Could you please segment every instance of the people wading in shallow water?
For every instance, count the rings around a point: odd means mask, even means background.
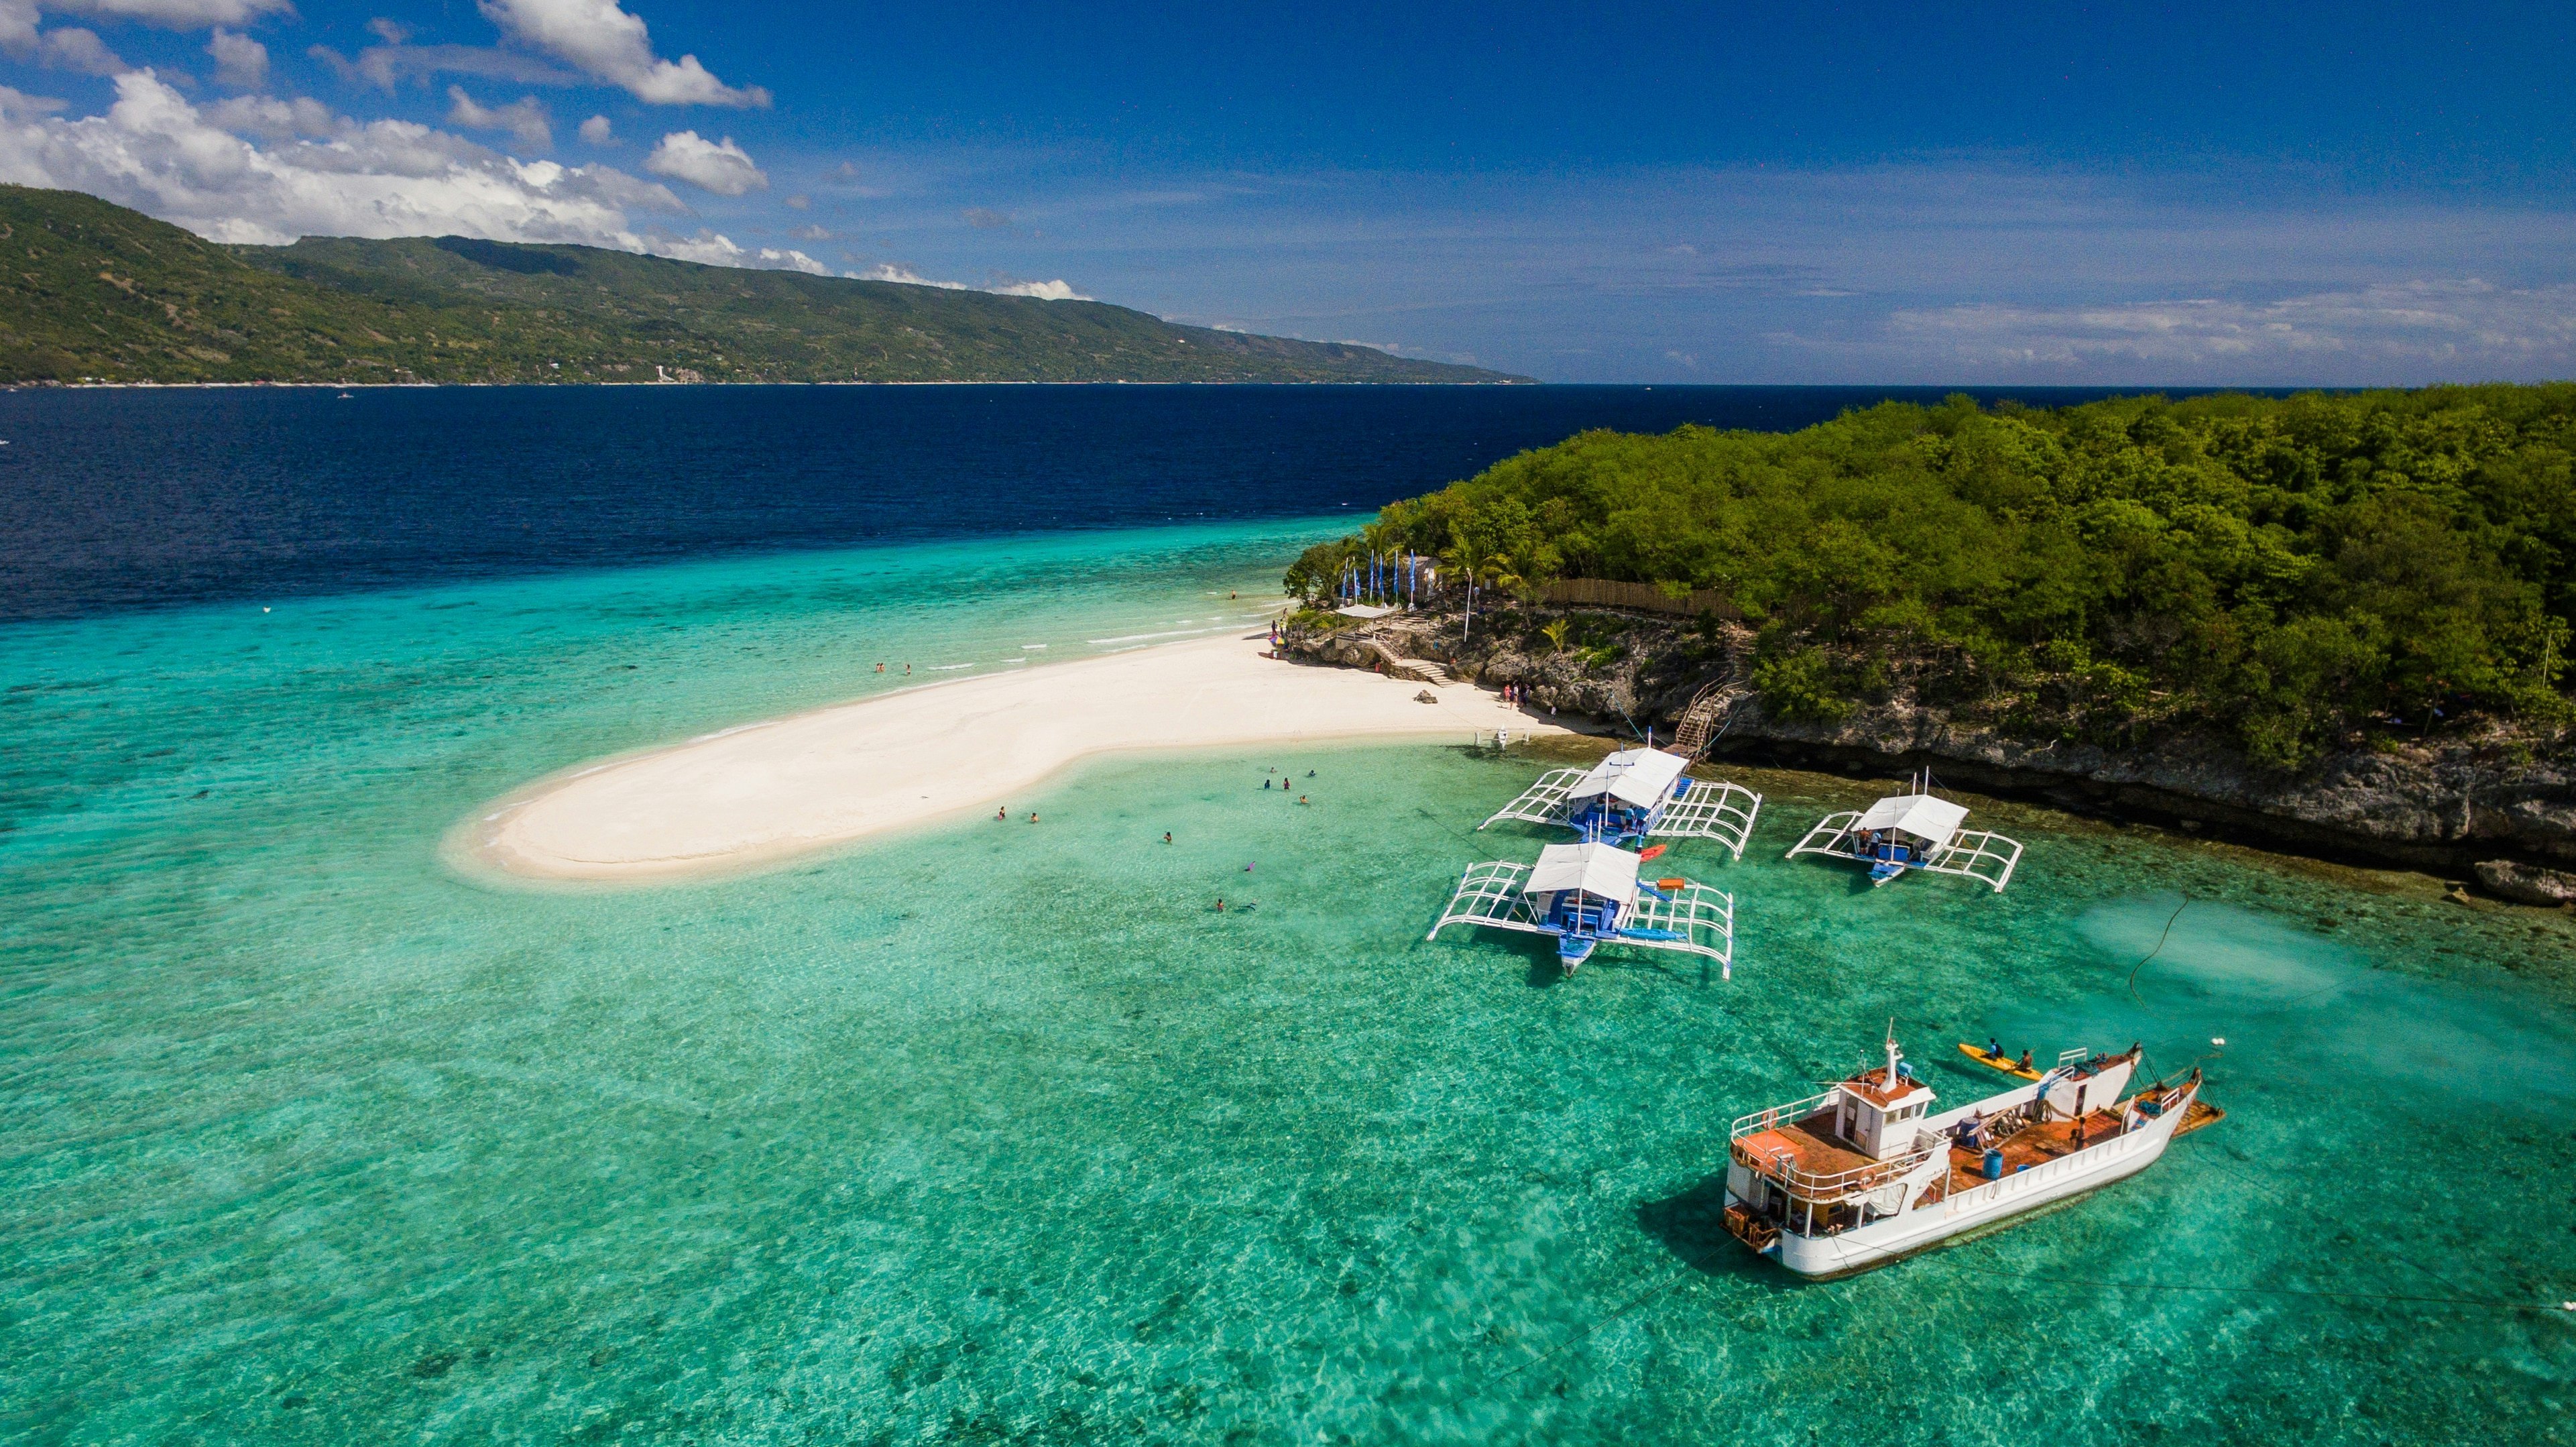
[[[1166,845],[1170,845],[1174,842],[1172,832],[1166,831],[1163,835],[1163,841]]]
[[[1008,817],[1007,812],[1007,805],[997,809],[997,822],[1006,822]]]
[[[882,661],[875,664],[875,672],[882,675],[886,670],[886,666]]]
[[[1032,811],[1029,815],[1029,822],[1034,825],[1039,822],[1039,816],[1036,811]]]

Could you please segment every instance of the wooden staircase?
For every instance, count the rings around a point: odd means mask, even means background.
[[[1432,660],[1408,657],[1398,654],[1385,642],[1376,638],[1358,639],[1383,664],[1388,675],[1397,678],[1423,682],[1436,686],[1444,686],[1456,681],[1445,666]]]
[[[1672,750],[1686,758],[1698,759],[1723,731],[1725,720],[1737,703],[1751,695],[1750,664],[1752,636],[1749,630],[1737,625],[1725,626],[1724,638],[1728,656],[1727,675],[1701,688],[1681,715]]]

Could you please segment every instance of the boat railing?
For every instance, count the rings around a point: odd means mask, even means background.
[[[1794,1123],[1811,1115],[1836,1094],[1836,1090],[1830,1089],[1804,1099],[1737,1117],[1730,1127],[1730,1141],[1775,1128],[1784,1122]]]
[[[1901,1155],[1830,1173],[1813,1173],[1800,1168],[1789,1151],[1776,1152],[1767,1157],[1757,1156],[1739,1142],[1735,1147],[1742,1164],[1779,1182],[1794,1197],[1820,1202],[1838,1200],[1876,1189],[1906,1174],[1924,1162],[1940,1144],[1927,1147],[1919,1143]]]

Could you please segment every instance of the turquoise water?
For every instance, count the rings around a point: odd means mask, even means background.
[[[1031,798],[1046,824],[946,826],[753,877],[647,890],[546,890],[466,878],[441,861],[440,837],[480,803],[553,768],[872,689],[1138,644],[1236,623],[1319,524],[1170,530],[762,559],[12,627],[0,636],[0,982],[1,1433],[26,1442],[1597,1442],[2539,1442],[2568,1440],[2576,1316],[2536,1308],[2576,1297],[2576,973],[2564,916],[2442,903],[2432,882],[2300,864],[1993,803],[1979,815],[2030,844],[2009,894],[1921,878],[1872,893],[1834,867],[1779,859],[1801,821],[1874,791],[1873,781],[1746,773],[1770,798],[1746,861],[1685,845],[1682,867],[1740,896],[1736,975],[1607,954],[1566,983],[1527,944],[1420,936],[1465,861],[1530,854],[1541,836],[1471,826],[1546,762],[1413,744],[1102,761]],[[2142,1038],[2160,1068],[2202,1061],[2229,1116],[2138,1180],[1998,1235],[1843,1283],[1798,1286],[1734,1250],[1714,1221],[1727,1121],[1855,1066],[1891,1018],[1953,1099],[2001,1083],[1954,1063],[1953,1040],[2114,1047]],[[1258,787],[1288,768],[1313,808]]]

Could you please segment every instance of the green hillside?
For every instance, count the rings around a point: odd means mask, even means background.
[[[1365,535],[1312,549],[1286,577],[1290,590],[1317,596],[1359,550],[1437,552],[1502,592],[1529,594],[1557,575],[1717,590],[1761,629],[1753,680],[1776,717],[1831,723],[1903,686],[1956,721],[2121,748],[2193,728],[2228,728],[2255,761],[2290,769],[2333,751],[2509,720],[2535,738],[2562,739],[2576,712],[2564,686],[2576,613],[2576,383],[2274,396],[2126,397],[2060,409],[1884,404],[1788,435],[1685,427],[1658,437],[1589,432],[1384,510]]]
[[[1478,369],[1397,358],[1379,350],[1178,326],[1124,307],[691,264],[581,246],[507,244],[452,237],[380,241],[311,237],[284,248],[224,246],[85,194],[0,186],[0,382],[584,382],[651,381],[662,375],[714,382],[942,381],[1352,382],[1443,383],[1521,380]]]

